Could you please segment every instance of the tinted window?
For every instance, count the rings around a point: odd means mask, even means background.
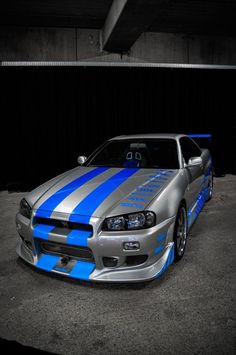
[[[137,140],[133,139],[131,140],[116,140],[107,142],[104,146],[89,159],[86,165],[89,166],[99,166],[120,167],[151,168],[174,169],[178,169],[179,165],[176,140],[170,139],[141,139]]]
[[[190,139],[187,137],[183,137],[181,138],[180,139],[180,143],[183,156],[186,163],[188,162],[190,158],[195,157],[201,156],[201,151],[197,145]]]

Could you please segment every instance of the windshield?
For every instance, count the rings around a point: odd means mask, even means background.
[[[106,143],[90,157],[85,166],[104,166],[113,167],[136,168],[149,168],[172,169],[179,169],[179,165],[177,149],[177,142],[173,139],[132,139],[128,140],[117,140],[109,141]]]

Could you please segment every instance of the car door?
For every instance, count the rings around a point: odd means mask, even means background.
[[[188,206],[191,208],[194,204],[195,203],[198,196],[201,191],[202,178],[204,170],[204,167],[202,163],[201,165],[191,166],[186,166],[185,169],[189,185],[188,188]],[[200,149],[194,141],[187,137],[183,137],[181,138],[180,139],[180,145],[184,162],[187,165],[190,158],[196,157],[200,157],[201,155],[201,151]]]

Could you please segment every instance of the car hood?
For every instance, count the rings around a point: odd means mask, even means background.
[[[170,183],[179,170],[152,169],[114,168],[79,167],[57,177],[51,180],[30,193],[27,198],[33,207],[37,216],[48,218],[59,218],[84,223],[88,223],[91,217],[106,218],[104,217],[139,211],[146,209],[151,201]]]

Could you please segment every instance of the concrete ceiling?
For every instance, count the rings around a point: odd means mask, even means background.
[[[152,23],[148,31],[159,32],[175,32],[199,34],[208,34],[234,36],[236,35],[236,0],[179,0],[177,1],[169,1],[169,4],[165,6]]]
[[[219,35],[236,36],[236,0],[113,0],[5,0],[5,4],[1,5],[0,22],[0,26],[19,26],[58,27],[96,28],[102,30],[103,46],[104,49],[111,52],[124,52],[128,50],[143,32],[149,31],[154,32],[179,32],[189,34]]]
[[[4,5],[1,4],[0,19],[0,25],[18,26],[67,27],[94,28],[101,28],[103,24],[113,0],[4,0]]]

